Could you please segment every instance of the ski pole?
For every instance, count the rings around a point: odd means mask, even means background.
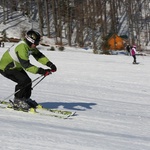
[[[47,75],[41,75],[44,77],[40,79],[32,88],[32,89],[40,83],[46,76]],[[50,74],[52,74],[51,70],[49,73]]]
[[[24,87],[20,89],[19,89],[7,97],[2,100],[4,101],[9,98],[13,95],[17,93],[26,87],[30,84],[36,81],[42,77],[44,75],[41,76],[40,76],[35,79],[28,84]],[[44,76],[44,77],[45,77],[46,76]],[[42,79],[43,81],[43,78]]]
[[[32,88],[32,89],[40,83],[46,76],[42,76],[44,77],[40,79]]]

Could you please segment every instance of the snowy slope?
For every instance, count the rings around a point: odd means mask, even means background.
[[[150,150],[150,99],[150,84],[149,77],[150,71],[149,67],[150,61],[149,56],[138,56],[137,60],[142,63],[138,65],[132,65],[132,57],[120,55],[116,56],[94,55],[92,52],[78,49],[68,48],[63,52],[55,51],[46,51],[46,48],[40,47],[41,51],[53,62],[57,65],[58,71],[46,77],[33,91],[32,98],[47,107],[64,109],[76,111],[78,115],[66,120],[41,116],[0,109],[0,144],[1,150],[51,150],[49,149],[58,150]],[[3,99],[14,92],[15,83],[7,79],[0,75],[0,99]],[[29,74],[32,79],[34,79],[40,75]],[[39,66],[40,65],[31,57],[33,63]],[[0,51],[0,57],[5,50],[1,48]]]

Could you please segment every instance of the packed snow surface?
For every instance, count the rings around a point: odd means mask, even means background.
[[[52,62],[56,64],[58,71],[48,76],[33,89],[32,98],[47,108],[55,108],[76,111],[76,116],[74,116],[69,119],[60,119],[52,117],[35,115],[26,113],[3,109],[0,109],[0,149],[3,150],[81,150],[150,150],[150,66],[150,56],[138,56],[137,61],[141,63],[137,65],[132,64],[133,60],[131,56],[117,55],[110,56],[106,55],[96,55],[89,51],[66,47],[63,52],[57,51],[47,51],[47,47],[39,46],[41,52],[43,52]],[[13,93],[16,84],[0,75],[0,99],[2,100]],[[0,57],[11,44],[7,43],[5,48],[0,48]],[[35,61],[33,57],[31,57],[31,62],[38,66],[45,67]],[[38,75],[29,74],[33,81]]]

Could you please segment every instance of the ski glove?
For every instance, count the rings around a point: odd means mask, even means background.
[[[51,62],[49,61],[47,64],[47,66],[51,68],[51,72],[56,72],[57,71],[57,67]]]
[[[52,70],[48,69],[39,68],[38,72],[36,72],[45,76],[49,75],[50,73],[51,75],[51,71]]]

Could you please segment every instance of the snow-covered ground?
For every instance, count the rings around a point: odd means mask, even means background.
[[[138,56],[137,59],[140,63],[139,65],[133,65],[131,56],[118,55],[112,56],[100,55],[96,55],[89,51],[81,50],[67,47],[64,52],[56,51],[47,51],[45,47],[40,47],[40,50],[53,62],[57,65],[58,71],[48,76],[39,84],[35,87],[32,94],[32,98],[47,107],[76,111],[77,115],[67,120],[44,116],[40,116],[36,115],[7,110],[0,109],[0,150],[51,150],[49,149],[57,150],[150,150],[150,80],[150,71],[149,67],[150,61],[150,56]],[[14,92],[15,83],[7,79],[0,75],[0,99],[3,99]],[[6,49],[4,48],[0,48],[0,58]],[[40,75],[29,74],[32,79],[36,78]],[[40,65],[31,57],[31,61],[38,66]]]

